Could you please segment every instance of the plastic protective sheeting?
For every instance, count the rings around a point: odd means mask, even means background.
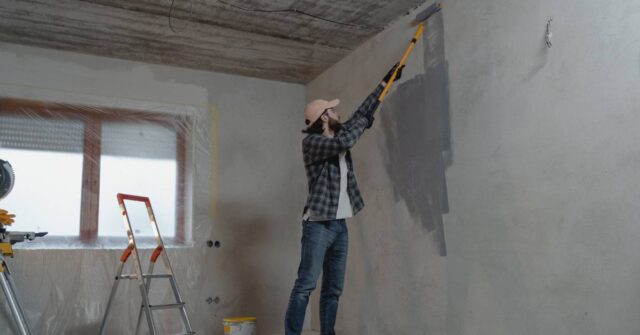
[[[124,108],[108,108],[0,98],[0,158],[10,162],[16,173],[16,184],[11,194],[0,202],[0,207],[16,215],[16,222],[7,230],[26,231],[48,231],[48,236],[15,245],[15,257],[7,260],[16,287],[17,297],[35,334],[97,334],[114,280],[121,252],[128,245],[123,220],[117,204],[116,193],[125,193],[149,197],[173,267],[194,330],[203,334],[214,326],[210,317],[211,299],[204,297],[212,272],[205,265],[211,249],[206,243],[211,233],[210,194],[211,118],[208,112],[185,106],[128,106]],[[133,334],[140,305],[140,292],[136,281],[123,280],[113,303],[107,323],[106,334]],[[141,252],[142,268],[146,270],[151,249],[155,245],[144,206],[131,202],[126,202],[139,247],[146,248]],[[154,312],[158,334],[181,332],[181,324],[178,309]],[[151,304],[175,303],[168,281],[157,278],[151,286]],[[3,305],[0,311],[0,334],[11,334],[16,332],[9,309]],[[129,258],[125,273],[133,273],[133,258]],[[162,272],[165,268],[159,261],[154,272]],[[143,333],[148,332],[144,322]]]

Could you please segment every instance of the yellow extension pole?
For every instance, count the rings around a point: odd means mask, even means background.
[[[383,101],[387,93],[395,79],[396,78],[398,69],[402,67],[405,63],[414,46],[417,42],[419,37],[422,35],[424,28],[424,23],[420,22],[416,30],[410,43],[407,47],[400,61],[398,66],[390,78],[388,83],[387,83],[378,99],[380,103]]]

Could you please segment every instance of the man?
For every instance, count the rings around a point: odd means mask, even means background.
[[[314,100],[305,107],[305,121],[308,127],[303,132],[308,134],[302,142],[303,156],[308,182],[309,193],[303,215],[303,230],[301,260],[296,280],[290,298],[285,318],[285,335],[300,335],[310,294],[315,288],[321,270],[323,274],[320,302],[321,335],[335,335],[334,327],[336,319],[339,298],[343,288],[348,246],[348,235],[345,220],[357,214],[364,206],[355,178],[350,151],[365,130],[371,127],[374,120],[374,113],[379,104],[378,98],[398,65],[397,63],[388,73],[380,84],[364,101],[347,122],[340,124],[340,115],[335,109],[339,102],[338,98],[332,101]],[[396,79],[401,77],[403,66],[398,71]]]

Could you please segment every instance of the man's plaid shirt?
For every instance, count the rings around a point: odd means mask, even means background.
[[[347,122],[343,123],[341,130],[337,132],[332,139],[321,134],[310,134],[304,138],[302,144],[303,156],[308,182],[309,193],[304,211],[310,210],[313,217],[317,217],[335,220],[338,206],[340,191],[340,177],[339,154],[345,152],[348,169],[347,192],[349,196],[354,216],[365,206],[357,184],[353,170],[353,165],[349,149],[354,145],[365,130],[370,127],[373,120],[373,114],[379,105],[378,98],[384,86],[379,85],[364,101]]]

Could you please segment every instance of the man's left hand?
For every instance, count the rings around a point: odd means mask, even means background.
[[[385,76],[383,79],[383,82],[388,85],[391,78],[391,77],[400,64],[398,63],[396,63],[389,71]],[[404,64],[398,69],[395,79],[394,77],[394,82],[401,78],[403,69],[404,69],[405,65]]]

